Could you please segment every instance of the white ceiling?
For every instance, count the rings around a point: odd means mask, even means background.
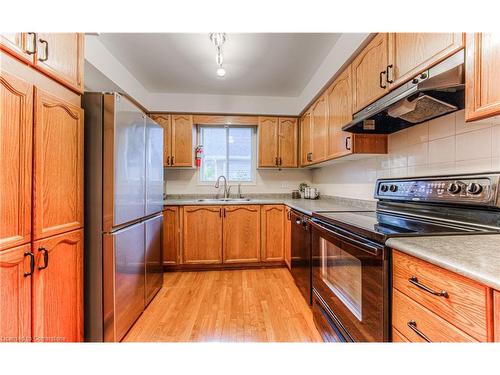
[[[227,72],[224,78],[216,77],[215,48],[207,34],[193,33],[103,33],[98,37],[104,45],[137,80],[151,93],[171,93],[225,95],[297,97],[300,95],[339,38],[341,34],[327,33],[228,33],[226,42],[223,47],[224,65]]]

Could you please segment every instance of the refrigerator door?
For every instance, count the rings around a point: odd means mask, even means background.
[[[145,221],[146,240],[145,245],[145,257],[146,263],[145,267],[146,273],[146,297],[145,305],[149,304],[159,290],[161,289],[163,282],[162,253],[163,215],[161,214]]]
[[[141,222],[108,234],[104,234],[104,326],[104,342],[116,342],[120,341],[143,311],[145,303],[145,223]]]
[[[163,128],[147,116],[146,118],[146,216],[161,212],[163,208]]]
[[[146,116],[132,103],[124,97],[118,94],[114,94],[114,106],[113,151],[112,165],[107,164],[105,159],[104,173],[108,170],[114,169],[113,194],[113,227],[132,222],[145,216],[145,158],[146,154],[145,147],[145,130]],[[105,136],[108,134],[105,128]]]

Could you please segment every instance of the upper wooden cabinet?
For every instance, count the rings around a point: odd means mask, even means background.
[[[29,244],[0,252],[0,293],[1,297],[0,310],[0,342],[27,342],[31,341],[31,269],[30,260],[32,256]]]
[[[353,112],[355,113],[362,109],[388,92],[389,86],[386,80],[386,71],[389,64],[388,47],[388,33],[381,33],[376,35],[374,39],[362,50],[352,63],[353,106]]]
[[[389,33],[389,61],[385,77],[387,82],[392,86],[397,86],[406,81],[440,61],[451,55],[464,47],[464,39],[462,33]]]
[[[300,119],[300,160],[302,167],[312,163],[313,159],[312,146],[312,128],[311,113],[308,109]]]
[[[35,88],[34,145],[33,209],[34,213],[33,224],[33,239],[40,239],[64,232],[83,227],[83,110],[59,98],[41,90]]]
[[[261,259],[263,262],[274,261],[284,261],[284,237],[285,233],[284,212],[284,205],[265,205],[261,207],[261,221],[262,245]]]
[[[500,60],[500,33],[468,33],[466,37],[466,102],[465,115],[466,121],[472,121],[500,115],[500,76],[499,72]]]
[[[192,115],[178,114],[174,115],[166,114],[155,114],[150,117],[164,128],[164,167],[192,167],[194,154],[193,141],[195,137]]]
[[[328,142],[327,131],[327,107],[325,95],[323,95],[311,106],[311,118],[312,126],[311,124],[312,140],[312,162],[315,163],[326,159]]]
[[[77,230],[34,242],[33,251],[36,257],[36,265],[33,280],[33,341],[59,341],[74,342],[83,341],[83,230]]]
[[[179,263],[180,259],[179,247],[180,245],[180,212],[179,207],[168,206],[164,208],[163,213],[163,265],[175,265]]]
[[[259,167],[267,167],[286,168],[297,167],[298,126],[296,118],[259,117]]]
[[[223,207],[223,263],[239,263],[256,262],[260,261],[260,237],[261,233],[260,222],[260,205],[239,205],[233,206]]]
[[[19,59],[25,62],[32,63],[34,58],[36,42],[36,33],[0,33],[0,47]]]
[[[25,81],[4,72],[0,71],[0,123],[0,241],[0,250],[27,243],[31,240],[31,190],[32,168],[32,142],[33,120],[33,86]]]

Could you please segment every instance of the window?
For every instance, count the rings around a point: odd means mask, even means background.
[[[200,126],[200,141],[203,146],[202,160],[200,174],[200,182],[215,182],[220,175],[224,175],[230,182],[252,182],[254,179],[254,144],[255,140],[253,127],[233,126],[218,127],[214,126]]]

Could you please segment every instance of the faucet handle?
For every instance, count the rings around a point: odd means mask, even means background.
[[[226,192],[227,198],[229,198],[230,194],[230,192],[232,185],[229,185],[227,188],[227,194]]]

